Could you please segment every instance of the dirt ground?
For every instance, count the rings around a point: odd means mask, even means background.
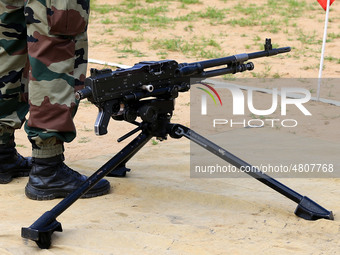
[[[23,190],[28,178],[21,178],[0,187],[1,206],[0,221],[0,254],[215,254],[339,254],[340,223],[339,174],[332,178],[284,178],[279,180],[291,188],[309,197],[334,213],[335,220],[306,221],[293,215],[295,204],[252,178],[190,178],[190,142],[184,138],[179,140],[169,139],[162,142],[154,140],[146,145],[131,161],[128,165],[132,170],[126,178],[109,178],[112,189],[110,194],[102,197],[78,201],[57,219],[63,224],[64,233],[54,233],[52,247],[48,250],[40,250],[35,244],[20,237],[20,228],[29,226],[44,212],[50,209],[61,200],[42,202],[31,201],[25,197]],[[192,62],[206,59],[207,51],[225,56],[239,53],[259,51],[264,39],[270,37],[276,47],[293,47],[290,53],[270,58],[254,60],[255,68],[252,72],[235,74],[237,78],[291,80],[306,78],[317,80],[325,13],[315,0],[306,0],[303,6],[291,4],[298,1],[277,1],[278,5],[269,16],[259,16],[258,23],[247,25],[233,24],[228,21],[244,17],[243,21],[251,20],[273,1],[258,0],[241,4],[237,1],[204,0],[196,1],[123,1],[95,0],[89,27],[89,58],[132,66],[136,63],[145,60],[174,59],[179,62]],[[337,157],[340,147],[340,108],[332,104],[311,100],[304,105],[313,115],[304,119],[299,110],[291,108],[288,117],[302,120],[297,127],[287,129],[266,127],[259,129],[238,128],[225,130],[227,139],[220,144],[246,161],[260,163],[261,159],[270,158],[273,164],[280,164],[286,159],[303,157],[313,163],[331,163],[335,165],[335,173],[339,173],[340,161]],[[65,147],[66,162],[80,172],[90,175],[132,139],[117,143],[118,138],[134,128],[131,124],[111,120],[107,135],[95,136],[93,127],[98,111],[96,107],[88,102],[82,101],[75,119],[78,134],[76,139]],[[340,102],[340,21],[340,3],[335,1],[331,8],[326,49],[323,78],[332,78],[332,82],[322,84],[320,97]],[[133,15],[140,17],[142,8],[166,8],[161,14],[171,20],[163,26],[154,26],[150,21],[139,24],[143,27],[131,31]],[[173,122],[195,127],[190,118],[190,92],[181,94],[177,100]],[[17,134],[18,151],[25,155],[30,155],[30,146],[23,131]],[[270,94],[255,93],[257,108],[267,107],[271,99]],[[169,48],[159,43],[164,39],[175,40],[182,48],[186,42],[190,49],[186,51]],[[223,10],[224,16],[213,19],[213,15],[198,15],[205,10]],[[316,97],[317,81],[312,84],[298,84],[310,92],[312,97]],[[107,66],[89,63],[89,68],[107,68]],[[99,7],[112,8],[111,12],[100,13]],[[236,82],[229,76],[218,80],[225,82]],[[256,83],[259,88],[268,88],[266,83]],[[207,39],[213,39],[214,44],[204,44]],[[289,10],[287,2],[296,7]],[[195,19],[184,15],[195,14]],[[291,144],[289,148],[282,146],[287,143]],[[231,102],[230,96],[223,100]]]

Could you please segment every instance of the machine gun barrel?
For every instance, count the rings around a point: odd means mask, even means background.
[[[244,62],[251,59],[255,59],[257,58],[273,56],[279,54],[288,52],[292,49],[289,47],[284,47],[280,48],[270,49],[266,50],[257,52],[249,53],[243,53],[225,57],[209,60],[207,60],[199,62],[195,62],[189,65],[199,65],[204,69],[218,66],[223,65],[228,65],[234,63]]]
[[[217,75],[240,72],[247,70],[254,70],[249,66],[241,66],[246,61],[253,59],[272,56],[279,54],[286,53],[291,51],[291,47],[272,48],[271,40],[266,38],[266,42],[264,45],[264,51],[255,52],[251,53],[243,53],[221,58],[214,59],[197,62],[192,63],[188,64],[184,63],[179,65],[181,66],[178,72],[181,76],[186,76],[198,74],[203,74],[204,78],[205,77],[217,76],[212,72],[208,74],[204,74],[204,69],[211,68],[223,65],[228,65],[228,68],[218,69]]]

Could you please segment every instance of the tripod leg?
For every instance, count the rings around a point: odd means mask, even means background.
[[[316,203],[307,197],[303,196],[291,189],[269,176],[263,173],[259,170],[253,167],[249,164],[207,139],[190,129],[184,126],[175,124],[170,124],[171,135],[175,138],[179,138],[184,136],[190,140],[201,146],[224,160],[240,169],[252,169],[252,171],[246,171],[246,173],[261,182],[297,203],[299,203],[295,211],[296,215],[307,220],[316,220],[321,218],[333,220],[334,218],[332,212],[327,210]]]
[[[133,155],[135,155],[151,138],[153,136],[142,131],[138,136],[92,175],[78,188],[61,201],[52,209],[46,212],[39,218],[28,228],[22,228],[21,237],[35,241],[40,248],[48,249],[51,244],[51,236],[54,231],[62,231],[61,224],[55,219],[61,214],[84,194],[89,190],[108,174],[119,166]]]
[[[124,177],[126,176],[126,172],[130,172],[131,169],[130,169],[126,167],[126,163],[135,155],[133,154],[132,154],[122,162],[115,170],[111,172],[106,175],[108,177]],[[117,140],[119,142],[123,141],[124,140],[134,134],[138,132],[141,128],[140,123],[136,123],[138,122],[135,123],[139,126],[138,127],[126,134]]]
[[[124,177],[126,176],[126,172],[130,172],[128,171],[132,170],[126,167],[126,163],[138,152],[138,150],[134,150],[134,152],[130,153],[128,157],[117,166],[113,171],[110,172],[105,176],[110,177]]]

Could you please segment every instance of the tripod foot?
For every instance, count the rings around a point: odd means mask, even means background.
[[[294,213],[299,217],[300,217],[307,220],[314,220],[323,219],[334,220],[334,217],[332,211],[329,211],[307,197],[305,195],[301,200],[296,209]]]
[[[124,165],[119,166],[114,170],[108,174],[107,173],[107,177],[124,177],[126,176],[126,172],[130,172],[131,169],[127,168],[124,163]]]
[[[24,238],[29,239],[33,241],[35,241],[39,248],[43,249],[47,249],[50,248],[51,244],[51,235],[52,235],[54,231],[62,232],[62,228],[61,223],[57,221],[50,211],[46,211],[34,224],[27,228],[22,227],[21,236]]]

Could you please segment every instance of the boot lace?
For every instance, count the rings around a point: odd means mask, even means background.
[[[77,178],[81,178],[82,176],[81,174],[67,166],[66,164],[62,163],[62,168],[65,173],[73,176]]]

